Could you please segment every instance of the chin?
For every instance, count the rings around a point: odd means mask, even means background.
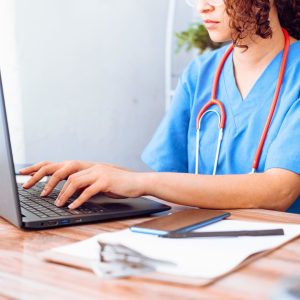
[[[214,42],[219,43],[223,43],[228,42],[232,40],[230,35],[218,32],[212,31],[208,31],[209,33],[210,39]]]

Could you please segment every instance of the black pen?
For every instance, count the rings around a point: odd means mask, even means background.
[[[188,232],[184,233],[172,232],[164,235],[160,235],[159,237],[168,238],[186,238],[207,237],[230,237],[251,236],[275,236],[284,235],[284,233],[283,229],[273,229],[269,230],[250,230],[232,231],[228,231],[206,232]]]

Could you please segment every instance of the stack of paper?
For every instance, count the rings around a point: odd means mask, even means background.
[[[276,248],[291,240],[300,234],[300,225],[276,223],[250,222],[234,220],[224,220],[197,230],[198,232],[205,231],[253,230],[272,229],[282,228],[285,234],[281,236],[247,237],[232,237],[173,239],[161,238],[156,236],[132,232],[128,229],[112,233],[104,233],[87,240],[62,247],[56,248],[51,251],[44,254],[44,258],[52,261],[63,262],[58,259],[59,255],[64,258],[68,257],[73,259],[68,261],[69,264],[80,265],[75,262],[84,262],[85,265],[99,262],[99,249],[98,240],[109,243],[116,243],[121,244],[151,258],[172,262],[176,266],[160,265],[157,266],[156,271],[162,273],[200,279],[211,280],[227,273],[235,269],[251,255],[264,251]]]

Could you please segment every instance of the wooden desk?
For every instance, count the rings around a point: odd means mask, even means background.
[[[269,299],[281,280],[289,275],[300,275],[300,237],[278,250],[207,287],[198,287],[164,283],[156,281],[148,281],[140,279],[128,279],[104,281],[98,278],[91,272],[71,268],[41,261],[37,255],[40,252],[53,247],[59,246],[87,238],[102,232],[118,230],[130,225],[146,219],[139,219],[118,221],[39,231],[21,231],[0,218],[0,295],[5,299],[9,298],[36,299],[116,299],[170,299],[174,300],[191,299]],[[242,219],[286,222],[300,224],[300,215],[289,214],[262,210],[231,210],[233,219]]]

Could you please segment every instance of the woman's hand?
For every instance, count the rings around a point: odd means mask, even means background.
[[[141,182],[141,175],[144,173],[137,173],[116,165],[108,164],[102,164],[93,162],[75,161],[68,161],[57,163],[53,163],[46,161],[34,165],[19,171],[21,175],[32,175],[32,178],[22,186],[27,189],[29,189],[46,176],[52,175],[41,193],[42,198],[48,196],[60,181],[67,180],[60,193],[55,203],[57,206],[63,206],[75,192],[83,190],[79,198],[68,207],[72,208],[76,208],[85,202],[94,195],[101,192],[110,197],[116,198],[137,197],[142,195],[143,185]]]
[[[99,193],[103,193],[119,197],[138,197],[142,195],[144,186],[142,173],[133,172],[112,165],[104,164],[97,164],[86,169],[71,175],[63,187],[55,203],[58,206],[63,206],[76,191],[84,189],[83,191],[75,201],[69,205],[69,208],[74,209],[78,207],[95,195]]]
[[[35,185],[38,182],[45,176],[52,175],[50,179],[46,185],[41,195],[42,196],[48,196],[60,181],[67,179],[70,175],[88,168],[96,164],[92,162],[76,161],[68,161],[57,163],[53,163],[46,161],[39,163],[24,169],[20,170],[20,175],[32,175],[31,179],[22,186],[27,189],[28,189]]]

